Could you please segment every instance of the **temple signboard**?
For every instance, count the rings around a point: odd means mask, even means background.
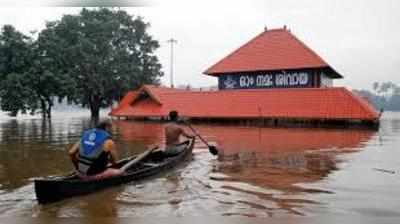
[[[312,87],[312,76],[310,72],[286,72],[282,72],[270,73],[245,73],[225,74],[221,74],[218,81],[219,83],[219,89],[244,89],[267,88],[289,88],[308,87]]]

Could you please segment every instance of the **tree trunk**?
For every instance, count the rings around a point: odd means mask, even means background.
[[[52,105],[50,104],[48,105],[47,114],[47,118],[50,119],[51,119],[51,115]]]
[[[47,109],[46,111],[48,120],[49,119],[51,119],[51,114],[53,103],[52,99],[49,97],[46,99],[47,103]]]
[[[9,116],[14,117],[16,117],[18,114],[18,110],[13,110],[9,112]]]
[[[100,100],[99,97],[94,96],[92,97],[91,98],[90,102],[91,117],[92,119],[97,120],[99,119],[100,104]]]
[[[46,119],[44,118],[46,118],[46,113],[47,109],[46,106],[46,102],[45,100],[41,98],[40,100],[41,106],[41,110],[42,118]]]
[[[96,119],[96,120],[99,119],[99,109],[101,109],[97,106],[92,106],[91,109],[91,118]]]
[[[96,126],[98,123],[100,115],[99,113],[100,111],[100,106],[101,100],[100,102],[100,97],[96,96],[97,95],[91,94],[89,92],[88,99],[88,103],[90,108],[91,114],[91,120],[92,126]]]

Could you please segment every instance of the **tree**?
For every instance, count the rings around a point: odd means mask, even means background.
[[[48,22],[45,29],[40,33],[41,43],[46,46],[46,55],[54,59],[53,66],[57,67],[59,73],[71,78],[70,88],[66,93],[67,98],[90,108],[92,117],[99,118],[99,109],[110,105],[129,89],[135,88],[143,84],[159,84],[159,78],[163,75],[158,59],[153,52],[159,47],[159,43],[147,33],[148,23],[143,22],[141,17],[134,18],[121,10],[112,10],[104,8],[94,10],[83,9],[79,15],[64,15],[60,21]]]
[[[400,111],[400,86],[396,85],[395,83],[391,83],[391,87],[392,91],[391,91],[392,93],[388,101],[388,105],[387,106],[389,110],[396,111]]]
[[[374,91],[378,91],[379,87],[379,82],[374,82],[373,85],[373,89]]]
[[[47,46],[39,33],[39,37],[31,47],[32,54],[31,61],[32,65],[29,69],[27,78],[29,81],[28,87],[30,88],[35,99],[30,105],[31,110],[34,111],[38,108],[40,108],[43,117],[51,118],[51,111],[55,96],[60,101],[68,95],[69,90],[73,88],[74,84],[71,78],[59,71],[54,58],[50,57],[47,53],[51,46]]]
[[[11,73],[6,76],[1,82],[1,106],[2,110],[9,112],[9,115],[14,117],[17,116],[18,112],[26,113],[30,110],[33,105],[35,101],[32,101],[32,93],[30,89],[26,87],[28,83],[26,78],[26,74],[21,74]],[[30,112],[33,113],[33,111]]]
[[[30,66],[30,60],[31,54],[30,47],[32,40],[28,37],[19,32],[11,25],[6,25],[2,27],[0,35],[0,91],[1,107],[4,111],[8,111],[11,116],[16,116],[19,111],[25,113],[29,110],[29,106],[31,98],[31,94],[30,89],[26,86],[28,83],[26,78],[27,76],[27,71]]]
[[[0,78],[1,76],[0,88],[1,108],[6,111],[12,116],[16,116],[18,112],[34,114],[39,108],[43,117],[51,118],[51,108],[53,104],[54,97],[58,95],[60,100],[66,96],[66,90],[72,87],[70,79],[57,72],[57,68],[54,65],[54,59],[48,57],[46,53],[49,46],[42,44],[42,38],[34,39],[23,34],[10,25],[4,26],[0,35]]]
[[[7,74],[14,73],[23,73],[29,65],[29,61],[30,48],[29,44],[32,39],[17,31],[12,25],[6,25],[2,27],[0,35],[0,75],[3,79]]]
[[[367,98],[377,109],[382,109],[392,111],[400,111],[400,86],[394,83],[389,81],[390,82],[381,82],[383,83],[375,82],[373,84],[373,92],[371,92],[367,90],[354,90],[356,93]]]

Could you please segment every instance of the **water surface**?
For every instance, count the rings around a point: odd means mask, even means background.
[[[396,196],[400,195],[400,154],[398,148],[400,141],[400,113],[386,113],[382,119],[380,131],[306,128],[280,128],[210,125],[193,125],[208,141],[218,145],[221,150],[220,156],[214,158],[200,141],[196,142],[193,160],[163,175],[144,181],[123,185],[85,196],[72,198],[49,205],[37,205],[33,188],[33,180],[41,176],[58,175],[69,172],[72,168],[65,151],[80,137],[81,131],[91,126],[87,113],[70,114],[56,113],[51,122],[35,117],[25,117],[14,120],[0,115],[0,217],[161,217],[202,216],[241,217],[277,217],[292,220],[303,217],[330,217],[345,215],[367,217],[386,217],[396,220],[400,218],[400,203]],[[162,124],[157,123],[114,120],[113,125],[113,135],[120,153],[122,157],[143,151],[147,145],[164,143]]]

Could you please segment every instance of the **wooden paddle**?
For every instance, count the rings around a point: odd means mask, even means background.
[[[218,155],[218,150],[215,146],[208,144],[209,143],[205,140],[203,138],[191,125],[191,124],[186,121],[183,121],[192,131],[197,137],[199,137],[200,140],[208,147],[209,151],[212,155]]]
[[[119,169],[123,172],[124,172],[128,169],[134,165],[138,163],[144,159],[149,155],[155,150],[159,148],[158,147],[157,145],[156,147],[149,149],[142,153],[136,156],[136,158],[127,163]]]

